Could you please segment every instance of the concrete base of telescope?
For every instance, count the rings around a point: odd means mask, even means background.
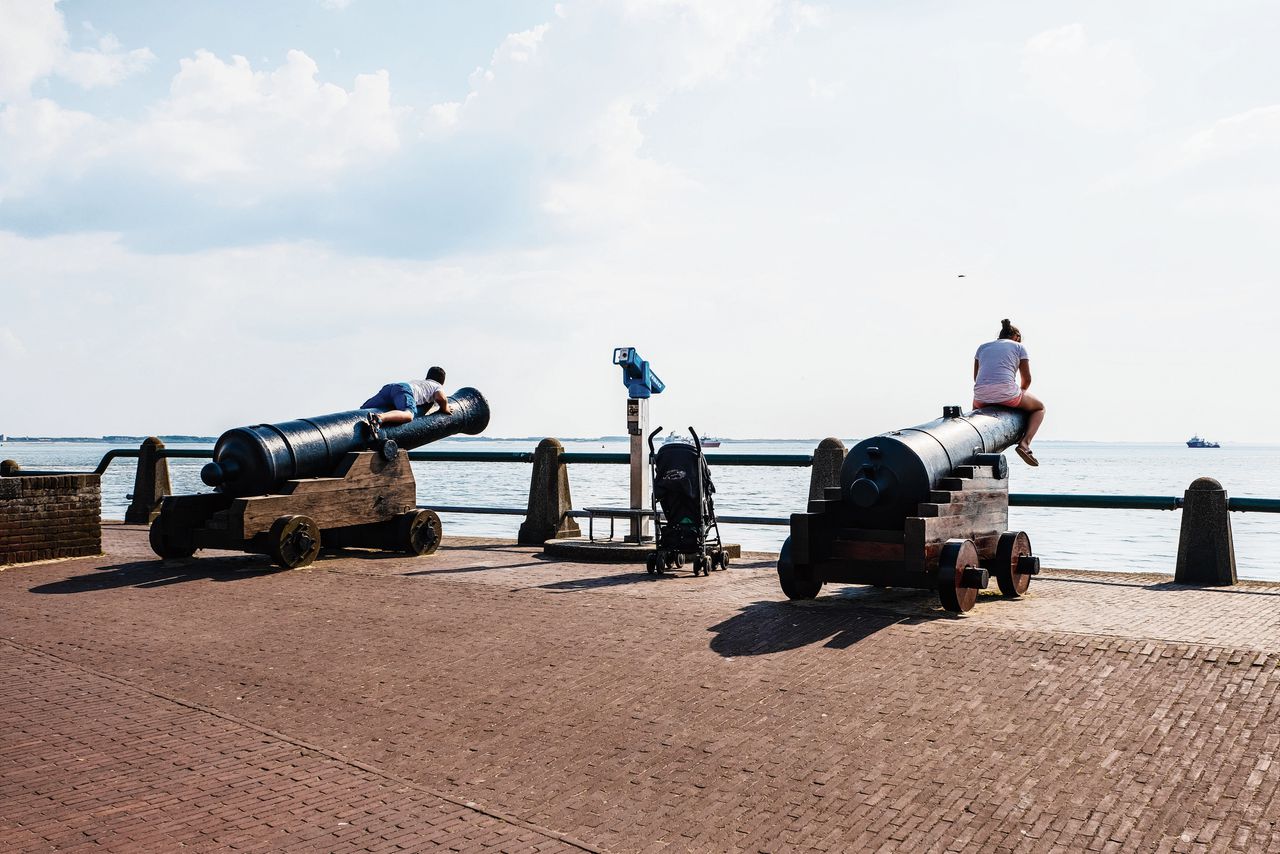
[[[547,540],[543,545],[544,554],[574,561],[644,564],[655,548],[655,544],[652,540],[639,544],[617,540],[591,540],[584,538]],[[741,546],[737,544],[723,543],[722,547],[731,559],[741,558]]]

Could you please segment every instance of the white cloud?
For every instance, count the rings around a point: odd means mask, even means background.
[[[86,89],[115,85],[135,73],[145,70],[155,60],[155,55],[146,47],[125,52],[116,38],[110,34],[100,38],[98,48],[65,53],[59,61],[57,70],[60,75]]]
[[[648,225],[668,215],[667,204],[674,195],[695,189],[697,184],[674,167],[646,158],[641,152],[644,141],[636,108],[627,99],[614,103],[582,136],[570,159],[583,165],[567,174],[551,178],[546,185],[543,209],[564,218],[577,232],[589,232],[625,221],[633,227]]]
[[[102,151],[106,141],[107,126],[90,114],[65,109],[46,99],[18,101],[0,107],[0,201],[37,192],[49,178],[75,178]]]
[[[1256,108],[1218,120],[1213,125],[1191,135],[1181,146],[1181,159],[1185,166],[1223,158],[1236,157],[1259,151],[1269,151],[1274,155],[1280,147],[1280,104]]]
[[[1190,177],[1194,172],[1217,164],[1223,167],[1212,177],[1218,188],[1202,188],[1195,191],[1196,198],[1183,202],[1183,210],[1213,210],[1220,213],[1235,207],[1241,212],[1275,208],[1273,186],[1280,178],[1276,168],[1280,160],[1280,104],[1250,109],[1215,121],[1176,140],[1152,145],[1134,165],[1105,176],[1094,183],[1094,190],[1109,192]]]
[[[1028,40],[1022,51],[1022,70],[1028,92],[1055,108],[1071,121],[1088,128],[1103,130],[1130,126],[1136,121],[1144,97],[1149,89],[1149,83],[1127,42],[1116,40],[1099,43],[1090,42],[1083,25],[1076,23],[1040,33]]]
[[[146,69],[155,56],[146,48],[124,51],[113,35],[101,36],[97,48],[75,51],[70,49],[64,17],[57,7],[57,0],[0,0],[0,102],[26,98],[35,83],[53,74],[61,76],[85,88],[114,85],[130,75]]]
[[[508,35],[495,52],[493,64],[497,65],[505,60],[517,63],[527,62],[533,57],[546,32],[551,28],[549,24],[543,23],[528,30]]]
[[[0,359],[11,360],[15,361],[27,358],[29,352],[19,336],[8,327],[0,327]]]
[[[33,83],[49,75],[67,49],[67,34],[64,21],[53,0],[0,0],[0,101],[25,96]]]
[[[155,108],[134,133],[135,150],[145,151],[153,167],[190,182],[205,183],[229,178],[264,183],[267,191],[301,181],[323,179],[353,164],[395,151],[400,146],[398,111],[391,104],[389,77],[385,71],[358,75],[351,91],[317,80],[318,65],[302,51],[289,51],[285,63],[271,72],[253,70],[248,60],[238,55],[225,62],[206,50],[184,60],[170,87],[170,98]]]
[[[138,122],[106,122],[87,113],[67,110],[46,99],[16,101],[0,109],[0,197],[31,195],[49,178],[73,178],[95,167],[130,170],[202,185],[221,182],[224,200],[241,204],[307,183],[325,181],[343,170],[394,152],[399,148],[401,111],[392,105],[388,73],[358,74],[351,90],[317,80],[317,64],[301,51],[289,51],[285,63],[271,71],[254,71],[247,59],[237,56],[226,62],[205,50],[181,61],[167,97]],[[109,63],[85,68],[85,77],[118,73]]]
[[[663,163],[646,149],[643,122],[675,94],[723,81],[749,66],[756,51],[776,38],[824,19],[817,7],[777,0],[629,0],[621,5],[594,3],[556,4],[554,21],[508,35],[494,52],[489,65],[474,69],[466,97],[428,107],[423,130],[429,137],[438,132],[500,134],[528,146],[547,167],[533,182],[540,193],[539,210],[555,215],[558,226],[589,234],[623,223],[644,228],[699,185],[673,164]]]

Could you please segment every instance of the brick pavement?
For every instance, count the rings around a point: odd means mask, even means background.
[[[394,843],[432,848],[430,816],[438,809],[463,826],[453,847],[585,844],[615,851],[1055,851],[1280,851],[1276,713],[1280,587],[1250,582],[1227,591],[1177,588],[1153,577],[1051,573],[1023,602],[984,601],[966,618],[946,617],[925,594],[846,587],[800,607],[782,602],[768,560],[747,561],[709,578],[652,579],[625,567],[551,562],[512,544],[454,539],[432,558],[328,557],[309,569],[278,574],[245,556],[162,563],[150,559],[142,528],[107,526],[107,558],[23,567],[0,573],[0,634],[7,639],[0,765],[0,828],[35,822],[46,833],[4,840],[11,850],[49,850],[49,836],[135,851],[127,817],[136,813],[191,844],[215,847],[229,833],[252,850],[271,850],[285,825],[301,850],[394,850]],[[367,811],[373,803],[404,835],[390,839],[383,822],[340,839],[327,824],[341,809]],[[96,784],[82,782],[82,753],[124,794],[92,807],[106,818],[85,817]],[[274,797],[260,806],[231,790]],[[220,769],[194,784],[192,768]],[[174,801],[184,785],[204,794]],[[469,801],[484,812],[449,813]]]

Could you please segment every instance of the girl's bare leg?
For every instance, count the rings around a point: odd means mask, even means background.
[[[1019,445],[1024,448],[1029,448],[1031,442],[1043,421],[1045,414],[1045,407],[1043,402],[1029,392],[1024,392],[1021,400],[1017,408],[1030,412],[1027,428]]]

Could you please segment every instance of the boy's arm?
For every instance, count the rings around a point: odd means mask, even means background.
[[[441,411],[447,414],[451,414],[451,408],[449,402],[442,389],[439,389],[434,392],[433,399],[440,407]]]

